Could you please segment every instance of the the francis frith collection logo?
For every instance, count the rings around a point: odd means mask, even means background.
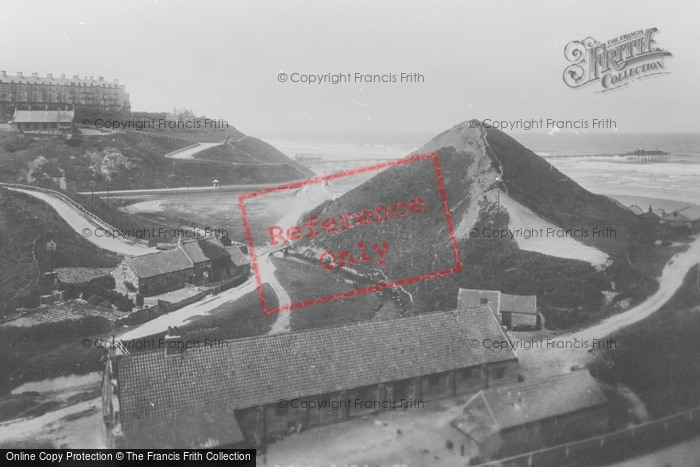
[[[638,79],[670,73],[667,69],[663,58],[673,56],[670,52],[658,47],[654,38],[658,28],[651,28],[644,30],[639,30],[601,43],[590,37],[580,41],[573,41],[566,45],[564,52],[566,59],[573,63],[564,70],[563,78],[566,85],[572,88],[580,88],[595,82],[600,82],[602,89],[595,92],[606,92],[621,88]]]

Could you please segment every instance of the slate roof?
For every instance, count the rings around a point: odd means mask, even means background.
[[[227,257],[229,254],[221,242],[215,238],[207,238],[205,239],[195,239],[183,241],[179,248],[181,248],[194,263],[199,263]]]
[[[54,111],[36,110],[32,111],[18,110],[14,113],[13,123],[37,123],[60,122],[71,123],[74,118],[74,111]]]
[[[232,420],[234,410],[300,397],[316,395],[472,366],[518,359],[513,349],[498,350],[469,346],[470,339],[506,340],[507,336],[487,306],[463,310],[428,313],[415,316],[227,341],[225,345],[189,349],[182,354],[166,356],[164,351],[144,352],[115,357],[119,384],[121,422],[127,446],[171,447],[191,446],[208,437],[220,436],[226,425],[215,426],[227,417]],[[183,433],[173,433],[173,427],[183,426]]]
[[[500,312],[511,312],[531,314],[537,314],[537,296],[522,296],[505,294],[501,294],[500,303]]]
[[[66,284],[73,283],[87,283],[94,279],[102,277],[109,276],[112,269],[108,268],[98,268],[76,267],[66,267],[64,268],[58,268],[54,269],[57,275],[58,281]]]
[[[501,291],[470,289],[464,289],[460,288],[458,292],[458,308],[463,308],[473,306],[480,306],[480,298],[485,298],[488,300],[488,304],[492,305],[493,309],[497,314],[500,308],[501,296]]]
[[[643,214],[644,212],[644,210],[642,208],[635,204],[636,205],[632,205],[627,209],[630,209],[634,214],[639,215]]]
[[[233,264],[237,267],[243,266],[249,264],[250,262],[246,256],[242,253],[239,247],[235,246],[226,247],[226,249],[230,255],[232,260]]]
[[[673,220],[690,221],[694,221],[700,219],[700,207],[694,206],[687,206],[680,209],[664,216],[663,216],[662,220]]]
[[[472,431],[479,436],[490,428],[502,430],[522,425],[608,404],[608,401],[597,383],[585,369],[553,377],[528,380],[522,383],[482,390],[466,404],[463,414],[450,423],[460,431],[471,436]],[[489,416],[484,417],[485,413],[480,398],[484,401]]]
[[[537,314],[537,296],[523,296],[506,294],[499,291],[471,289],[464,289],[460,288],[458,292],[458,307],[476,306],[480,304],[480,298],[487,298],[488,304],[493,306],[495,313],[508,312],[514,312],[530,314]]]
[[[134,270],[140,278],[151,277],[192,268],[193,264],[187,255],[177,247],[176,249],[153,253],[131,258],[128,257],[124,259]]]

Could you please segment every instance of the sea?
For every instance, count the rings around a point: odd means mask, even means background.
[[[507,133],[530,150],[548,160],[549,156],[625,154],[641,148],[648,150],[660,150],[670,153],[669,161],[648,163],[588,161],[550,161],[552,166],[590,191],[612,197],[628,206],[636,204],[646,210],[649,206],[662,208],[670,212],[688,205],[700,205],[700,134],[674,133],[568,132],[564,131],[550,132],[542,131]],[[404,157],[416,150],[441,132],[430,132],[334,133],[323,133],[300,136],[270,137],[264,139],[290,157],[302,154],[321,156],[325,160],[394,159]]]

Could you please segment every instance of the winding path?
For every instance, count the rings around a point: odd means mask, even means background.
[[[106,237],[105,232],[114,229],[103,221],[80,210],[57,195],[53,195],[43,191],[36,191],[30,188],[23,188],[7,187],[8,190],[24,193],[47,203],[67,222],[74,231],[90,242],[103,249],[122,255],[138,256],[157,251],[156,249],[122,238]]]
[[[215,147],[224,145],[226,142],[219,142],[215,143],[198,143],[196,146],[187,148],[173,153],[168,154],[164,157],[174,159],[186,159],[190,160],[194,159],[194,155],[205,150]]]
[[[646,319],[661,308],[678,291],[691,268],[700,263],[700,242],[695,234],[689,249],[674,256],[665,267],[659,280],[659,289],[642,303],[624,312],[605,319],[599,323],[577,332],[548,337],[555,342],[552,347],[534,347],[526,351],[522,344],[532,339],[539,340],[539,335],[528,333],[515,333],[512,337],[521,366],[529,377],[545,377],[569,372],[573,366],[584,367],[595,358],[595,354],[588,351],[593,348],[594,340],[601,340],[627,327]],[[579,342],[579,347],[564,347]],[[562,346],[557,346],[557,341]]]

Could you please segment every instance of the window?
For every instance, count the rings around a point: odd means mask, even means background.
[[[438,386],[440,383],[440,378],[438,374],[428,375],[428,385],[431,386]]]
[[[473,368],[463,368],[462,371],[462,379],[471,379],[473,376]]]
[[[495,371],[495,379],[500,379],[504,378],[505,374],[505,368],[496,368]]]
[[[480,298],[480,305],[481,303],[483,305],[488,304],[488,299],[486,298]]]

